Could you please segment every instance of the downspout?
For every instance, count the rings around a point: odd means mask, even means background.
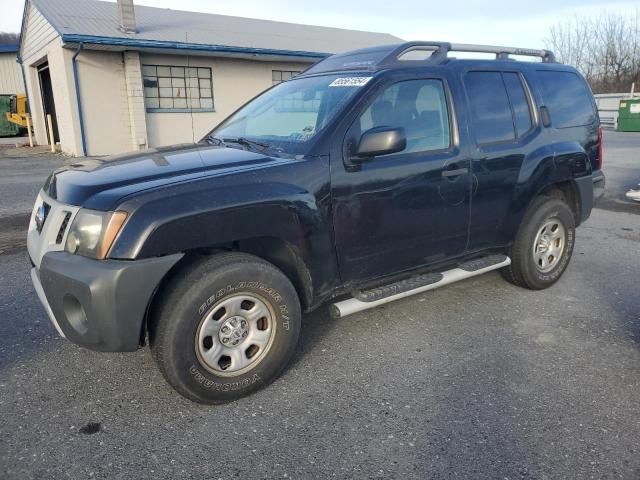
[[[72,58],[73,73],[74,79],[78,112],[82,145],[82,151],[83,157],[87,155],[85,132],[81,99],[79,82],[79,78],[76,59],[81,51],[83,46],[81,41],[75,53]]]
[[[26,98],[26,125],[27,133],[29,140],[29,144],[32,148],[35,144],[35,128],[33,124],[33,117],[31,117],[30,102],[29,94],[27,88],[27,84],[24,67],[23,60],[19,51],[17,57],[17,63],[20,65],[23,82],[24,89],[24,93]],[[17,105],[17,96],[16,98],[16,107]]]

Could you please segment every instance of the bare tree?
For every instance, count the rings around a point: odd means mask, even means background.
[[[640,78],[640,8],[629,14],[613,12],[603,12],[599,17],[575,17],[552,26],[546,43],[555,51],[560,61],[575,66],[588,79],[595,93],[619,92],[628,90],[632,82],[637,82]]]

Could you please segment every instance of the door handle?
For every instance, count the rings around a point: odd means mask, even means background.
[[[548,107],[544,105],[543,104],[540,108],[541,120],[544,127],[550,127],[551,125],[551,121],[549,113]]]
[[[460,168],[458,169],[454,169],[446,170],[442,171],[442,177],[446,177],[445,178],[457,176],[464,175],[468,174],[468,168]]]

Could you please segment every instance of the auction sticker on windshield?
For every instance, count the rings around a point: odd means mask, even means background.
[[[328,87],[360,87],[365,85],[373,77],[342,77],[334,80]]]

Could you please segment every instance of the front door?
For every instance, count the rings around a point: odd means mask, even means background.
[[[467,242],[470,208],[470,161],[465,148],[461,148],[453,106],[445,78],[412,78],[385,85],[364,106],[346,134],[342,158],[332,158],[332,191],[336,247],[343,281],[347,283],[359,282],[444,260],[462,254]],[[371,128],[380,126],[401,127],[406,131],[407,147],[401,152],[369,158],[355,164],[351,160],[361,134]]]

